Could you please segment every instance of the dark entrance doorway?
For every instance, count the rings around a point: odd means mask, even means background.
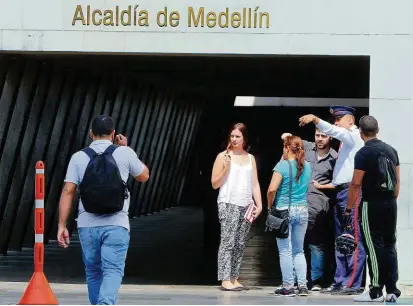
[[[312,112],[325,118],[328,114],[327,109],[308,106],[297,108],[268,107],[234,108],[235,96],[335,98],[369,98],[369,58],[354,56],[254,56],[132,55],[56,54],[3,54],[0,58],[0,87],[2,123],[0,137],[2,180],[0,191],[0,208],[1,224],[0,247],[3,254],[9,251],[21,251],[23,247],[32,247],[33,243],[31,174],[33,161],[45,158],[48,167],[45,240],[54,246],[46,246],[58,261],[62,250],[55,248],[57,206],[65,170],[71,154],[87,143],[88,124],[95,113],[103,112],[116,117],[120,129],[127,132],[138,154],[153,170],[152,181],[145,187],[134,186],[130,217],[134,223],[131,250],[125,273],[125,281],[135,283],[202,284],[216,284],[216,253],[219,242],[219,226],[216,209],[216,192],[211,188],[210,176],[214,159],[225,143],[229,125],[237,121],[245,122],[250,129],[252,150],[258,149],[255,139],[259,139],[261,159],[260,184],[264,197],[273,165],[280,155],[279,136],[286,130],[311,139],[313,131],[311,127],[299,129],[296,123],[299,115]],[[262,242],[260,220],[253,234],[260,239],[249,245],[242,277],[258,285],[275,285],[279,277],[278,263],[274,259],[275,249]],[[179,213],[169,214],[168,208],[184,205],[200,212],[195,218],[185,209],[181,218]],[[83,281],[82,264],[72,271],[71,279],[78,277]],[[147,222],[153,217],[151,226],[136,225],[145,217]],[[60,272],[52,268],[48,274],[51,279]],[[77,235],[73,217],[73,236]],[[365,114],[366,108],[358,113]]]
[[[314,139],[314,127],[310,125],[303,128],[298,127],[298,118],[305,114],[312,113],[328,121],[330,115],[327,106],[317,106],[316,99],[330,100],[332,106],[337,98],[360,99],[369,99],[369,58],[339,57],[288,57],[258,58],[227,58],[225,69],[215,68],[221,81],[214,83],[215,87],[205,92],[219,94],[214,102],[210,104],[202,122],[194,155],[193,180],[189,181],[185,199],[189,202],[196,198],[200,200],[199,205],[203,207],[205,220],[204,229],[204,247],[213,268],[209,275],[211,280],[216,281],[216,254],[219,244],[220,228],[217,216],[217,191],[211,190],[210,177],[213,163],[218,153],[225,149],[228,130],[232,123],[243,122],[249,127],[250,150],[259,160],[259,176],[264,205],[266,205],[266,192],[272,173],[273,168],[280,158],[282,151],[280,135],[285,132],[290,132],[308,140]],[[243,263],[241,277],[244,282],[251,285],[278,285],[281,277],[276,242],[270,235],[264,232],[264,213],[252,228]],[[279,106],[237,107],[232,105],[236,95],[240,95],[313,98],[314,104],[297,107]],[[368,113],[368,108],[364,103],[362,107],[357,107],[357,119]],[[239,65],[229,66],[230,61],[240,61]],[[333,140],[333,147],[338,148],[338,142]]]

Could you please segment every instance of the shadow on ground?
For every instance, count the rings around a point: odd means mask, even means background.
[[[160,213],[131,220],[131,241],[128,253],[124,280],[124,284],[174,284],[215,285],[214,259],[203,256],[202,243],[203,220],[202,211],[196,208],[172,208],[167,211]],[[73,284],[85,282],[84,275],[84,268],[81,255],[80,243],[76,232],[71,238],[71,246],[67,249],[61,249],[55,240],[45,246],[45,274],[50,282],[69,283]],[[25,282],[29,280],[33,272],[33,249],[27,248],[19,252],[11,252],[6,256],[0,256],[0,281]]]
[[[218,285],[216,274],[216,250],[206,252],[203,248],[203,241],[204,233],[202,209],[194,207],[178,207],[160,213],[131,220],[131,241],[127,259],[123,284],[183,285]],[[260,217],[257,223],[253,226],[248,239],[241,271],[241,279],[246,285],[253,286],[265,285],[274,286],[280,283],[280,271],[276,241],[264,232],[263,217]],[[50,282],[74,284],[85,284],[84,267],[82,260],[80,245],[76,232],[71,238],[71,243],[69,249],[61,249],[55,240],[45,246],[45,274]],[[6,256],[0,256],[0,281],[21,282],[28,282],[33,272],[33,249],[27,248],[20,252],[11,252]]]

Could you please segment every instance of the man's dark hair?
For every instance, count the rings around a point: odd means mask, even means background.
[[[106,115],[99,115],[93,119],[91,126],[92,132],[95,136],[100,136],[109,135],[114,131],[115,127],[114,122],[112,118]]]
[[[371,137],[375,136],[378,132],[379,128],[378,126],[378,122],[373,116],[365,115],[367,116],[363,116],[359,121],[359,127],[365,136],[370,137]]]

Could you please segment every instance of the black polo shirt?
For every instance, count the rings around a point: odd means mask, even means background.
[[[305,159],[310,163],[312,170],[311,180],[314,180],[323,185],[331,183],[333,176],[333,172],[337,157],[337,153],[334,149],[330,148],[330,150],[325,156],[318,160],[318,155],[315,144],[314,142],[310,142],[303,140],[303,145],[305,152]],[[312,195],[317,195],[325,197],[331,196],[327,190],[322,191],[315,188],[311,182],[308,187],[307,196],[307,201],[318,201],[315,199],[313,199]]]
[[[391,199],[395,197],[392,191],[383,191],[375,187],[376,185],[376,179],[378,176],[378,159],[380,155],[379,151],[383,153],[391,160],[392,160],[396,167],[400,165],[397,151],[391,146],[378,139],[371,139],[364,144],[366,145],[358,151],[355,156],[355,170],[361,170],[365,172],[362,183],[362,197],[364,201],[372,200]]]

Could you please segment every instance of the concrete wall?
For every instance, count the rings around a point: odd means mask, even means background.
[[[151,180],[144,184],[138,183],[131,178],[127,183],[132,196],[129,212],[131,218],[154,213],[179,205],[189,163],[187,156],[191,153],[204,108],[205,98],[176,92],[166,85],[153,84],[135,77],[123,77],[115,70],[102,70],[90,69],[91,59],[77,59],[79,68],[67,63],[65,59],[40,59],[28,56],[15,56],[0,54],[0,240],[0,252],[4,254],[9,250],[21,250],[22,246],[33,246],[33,227],[34,166],[39,159],[45,162],[45,241],[55,240],[58,212],[58,203],[67,166],[72,154],[90,144],[89,129],[91,121],[97,114],[108,114],[114,119],[117,132],[128,137],[128,144],[151,170]],[[77,213],[73,213],[69,219],[69,230],[72,230]],[[73,212],[77,211],[77,205],[73,205]],[[91,66],[101,66],[95,62]]]
[[[410,115],[413,111],[413,88],[410,83],[413,76],[413,27],[411,21],[413,2],[409,0],[353,0],[343,1],[321,0],[255,0],[252,6],[250,1],[216,0],[183,2],[178,0],[168,1],[168,11],[179,11],[181,21],[178,26],[159,27],[156,21],[157,11],[164,9],[164,1],[141,1],[139,7],[148,11],[149,27],[97,26],[84,26],[77,22],[73,27],[72,22],[77,4],[93,4],[94,8],[105,9],[119,4],[123,10],[130,3],[126,1],[104,0],[97,1],[49,0],[0,0],[0,49],[10,51],[115,52],[128,53],[185,53],[220,54],[306,54],[329,55],[369,55],[371,63],[370,100],[371,113],[378,118],[381,126],[380,137],[398,149],[402,167],[402,184],[399,202],[398,243],[400,266],[400,283],[413,283],[413,267],[410,263],[410,252],[413,248],[413,240],[409,237],[413,232],[413,168],[413,153],[408,135]],[[232,28],[188,26],[188,6],[198,10],[203,4],[206,10],[214,10],[218,13],[228,7],[230,11],[259,7],[258,12],[267,12],[270,17],[269,27],[255,28]]]
[[[336,98],[302,98],[280,97],[265,97],[243,96],[237,96],[234,103],[234,106],[239,107],[269,106],[300,107],[324,107],[328,108],[332,105],[346,105],[351,106],[356,108],[361,107],[369,107],[369,99],[350,99],[342,98],[344,99]]]

